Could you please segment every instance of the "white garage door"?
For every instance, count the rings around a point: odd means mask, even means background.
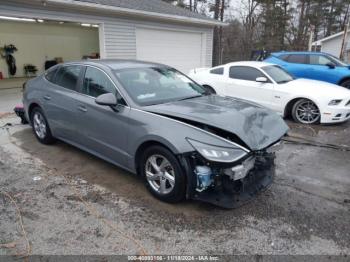
[[[166,64],[175,68],[187,74],[191,68],[202,67],[201,59],[202,55],[202,36],[200,33],[182,32],[167,30],[136,28],[136,37],[137,59],[142,60]]]

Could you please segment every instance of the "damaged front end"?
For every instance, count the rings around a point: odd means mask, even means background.
[[[242,205],[256,196],[260,192],[264,191],[272,184],[275,173],[275,151],[280,149],[282,146],[281,142],[278,142],[265,149],[257,151],[251,151],[241,159],[230,163],[221,163],[209,161],[197,152],[195,152],[187,156],[189,173],[191,171],[191,177],[188,190],[188,197],[193,199],[211,203],[224,208],[235,208]]]

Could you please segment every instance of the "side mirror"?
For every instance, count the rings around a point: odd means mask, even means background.
[[[333,69],[337,66],[333,63],[330,62],[325,65],[327,66],[331,69]]]
[[[258,77],[257,79],[256,77],[256,82],[263,83],[267,83],[268,81],[269,80],[265,77]]]
[[[109,106],[114,107],[112,106],[117,106],[117,99],[115,95],[111,93],[107,93],[99,96],[95,99],[96,104],[102,105],[105,106]]]

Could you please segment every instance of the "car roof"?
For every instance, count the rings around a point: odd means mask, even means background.
[[[79,63],[89,65],[104,66],[108,67],[113,70],[127,69],[129,68],[160,67],[169,67],[167,65],[151,62],[135,60],[117,59],[91,59],[89,60],[84,60],[72,62],[70,63]]]
[[[329,55],[329,54],[322,52],[305,51],[281,51],[277,52],[274,52],[270,54],[277,56],[282,55],[300,54],[303,55],[313,54],[320,55]]]
[[[266,62],[254,61],[242,61],[238,62],[234,62],[228,63],[225,65],[230,66],[249,66],[259,68],[266,66],[274,65],[274,64]]]

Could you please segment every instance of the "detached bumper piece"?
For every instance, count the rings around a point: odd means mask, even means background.
[[[25,116],[25,111],[23,105],[17,105],[14,109],[14,111],[17,116],[21,118],[21,123],[23,124],[27,124],[28,122]]]
[[[273,182],[275,174],[275,166],[274,162],[275,158],[275,153],[259,153],[261,152],[255,154],[255,163],[253,168],[249,171],[245,177],[234,181],[230,176],[224,174],[224,170],[217,170],[214,178],[214,182],[212,186],[203,191],[195,193],[192,198],[198,200],[210,203],[228,209],[236,208],[246,203],[254,198],[259,193],[267,189]]]

